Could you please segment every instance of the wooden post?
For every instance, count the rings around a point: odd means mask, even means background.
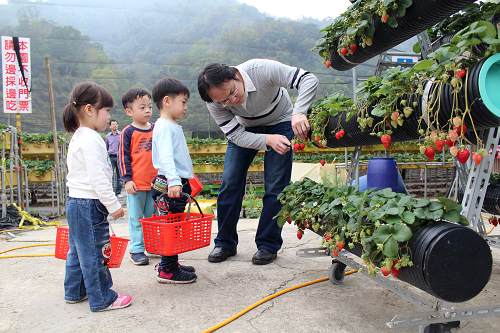
[[[52,126],[53,137],[54,149],[54,155],[56,170],[56,185],[58,189],[59,195],[58,200],[61,200],[62,196],[61,177],[61,170],[59,164],[58,144],[56,126],[54,107],[53,94],[51,77],[50,66],[48,57],[46,57],[45,62],[47,77],[49,97],[51,118]],[[59,215],[64,215],[64,204],[60,201],[58,202],[62,203],[59,206]]]

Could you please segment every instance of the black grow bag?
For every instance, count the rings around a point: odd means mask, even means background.
[[[408,244],[413,267],[402,267],[397,278],[414,286],[440,299],[450,302],[464,302],[473,298],[479,294],[490,280],[492,269],[493,260],[490,248],[485,240],[470,228],[447,222],[436,222],[429,225],[422,227],[414,233]],[[359,257],[362,252],[362,246],[358,243],[351,250],[347,245],[343,248]],[[323,235],[322,230],[317,233]]]
[[[484,199],[482,209],[488,213],[495,215],[500,215],[500,185],[488,185]],[[463,199],[464,194],[464,190],[460,187],[457,192],[457,199],[459,204],[461,204]]]
[[[332,148],[363,146],[381,144],[379,136],[371,135],[372,129],[368,127],[362,130],[358,127],[357,114],[346,121],[347,112],[343,112],[330,118],[325,130],[325,134],[327,137],[327,147]],[[488,58],[486,58],[471,66],[469,72],[469,82],[467,86],[467,94],[472,120],[477,131],[478,131],[500,126],[500,118],[491,112],[484,104],[479,91],[479,75],[483,65]],[[417,102],[417,106],[413,108],[413,112],[409,118],[404,118],[403,125],[393,129],[392,142],[400,142],[418,140],[421,136],[418,132],[418,122],[424,111],[423,101],[423,96],[414,94],[410,95],[406,94],[402,97],[407,101],[406,105],[412,106],[414,102]],[[443,130],[448,130],[448,121],[451,116],[453,101],[451,86],[447,84],[430,83],[428,81],[424,83],[424,88],[429,88],[429,92],[434,96],[439,96],[440,100],[438,104],[440,107],[438,118],[439,123]],[[473,145],[476,141],[476,138],[474,134],[471,120],[468,115],[463,122],[468,127],[465,136]],[[464,87],[457,95],[457,102],[460,109],[466,110],[465,95]],[[339,126],[339,122],[341,127],[345,130],[345,135],[339,140],[335,138],[335,133]],[[381,121],[383,117],[374,117],[374,124]],[[401,113],[404,107],[398,101],[397,104]],[[426,130],[426,123],[422,120],[421,128]],[[375,105],[368,106],[368,115],[371,111]],[[441,88],[441,92],[437,91]]]
[[[428,29],[437,23],[447,18],[458,11],[463,9],[474,2],[474,0],[413,0],[413,4],[407,8],[405,16],[396,18],[398,26],[394,28],[390,27],[387,23],[383,23],[379,16],[374,16],[373,22],[376,30],[373,39],[373,44],[364,48],[358,47],[352,55],[345,56],[339,55],[336,51],[338,45],[335,45],[331,58],[331,67],[336,70],[343,71],[348,70],[396,46],[423,31]]]

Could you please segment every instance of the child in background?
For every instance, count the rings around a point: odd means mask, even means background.
[[[67,184],[69,195],[66,205],[66,213],[69,230],[69,250],[67,254],[65,280],[65,299],[67,303],[78,303],[88,298],[91,312],[95,312],[123,308],[131,305],[131,296],[121,295],[110,289],[113,283],[107,264],[111,256],[108,217],[109,211],[114,220],[124,216],[124,212],[113,190],[111,165],[104,141],[97,131],[105,131],[110,117],[109,113],[114,104],[111,94],[103,87],[93,82],[84,82],[79,84],[72,90],[69,103],[63,110],[63,121],[66,131],[74,134],[69,145],[67,156],[68,173]]]
[[[154,85],[152,92],[153,100],[160,110],[160,118],[156,121],[153,133],[153,165],[158,171],[158,175],[151,185],[151,193],[154,200],[165,192],[169,195],[164,200],[158,203],[158,209],[162,215],[170,212],[175,214],[184,212],[187,198],[179,196],[181,192],[191,194],[189,179],[193,179],[194,175],[191,160],[182,128],[176,121],[182,119],[185,115],[187,107],[186,105],[190,95],[188,88],[180,81],[174,78],[167,77],[162,79]],[[161,256],[161,261],[157,268],[157,282],[162,283],[190,283],[195,281],[197,277],[193,267],[180,265],[178,261],[178,255],[172,256]]]
[[[153,167],[152,158],[152,141],[154,125],[148,122],[152,115],[151,95],[143,88],[132,88],[126,92],[122,98],[122,102],[126,112],[132,119],[132,123],[124,128],[121,135],[118,155],[119,167],[127,194],[127,204],[129,220],[129,235],[131,239],[129,243],[130,261],[136,265],[149,265],[149,258],[144,254],[145,250],[142,226],[138,219],[150,217],[154,214],[154,201],[151,196],[151,183],[158,171]]]

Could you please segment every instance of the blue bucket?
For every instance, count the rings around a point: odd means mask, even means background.
[[[394,158],[371,158],[369,161],[367,171],[367,187],[368,189],[376,187],[378,191],[379,190],[387,188],[391,188],[393,192],[398,193],[399,181],[399,172]]]

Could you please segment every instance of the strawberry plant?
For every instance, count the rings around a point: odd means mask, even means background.
[[[316,136],[330,135],[323,132],[330,116],[338,114],[339,107],[346,112],[346,122],[355,114],[360,130],[371,129],[371,134],[381,138],[386,135],[391,135],[394,129],[404,124],[406,118],[413,114],[413,108],[420,104],[417,102],[407,102],[413,100],[421,100],[424,90],[424,82],[429,81],[435,88],[430,93],[422,115],[418,120],[419,132],[426,146],[431,146],[439,151],[444,148],[444,141],[449,147],[457,145],[462,148],[466,143],[464,135],[467,128],[465,121],[471,124],[477,140],[479,150],[484,149],[484,145],[477,134],[471,114],[471,106],[474,102],[465,94],[465,105],[458,104],[458,97],[469,85],[469,68],[485,57],[500,52],[500,40],[496,29],[491,22],[477,20],[459,30],[451,41],[428,55],[428,59],[419,62],[411,68],[402,69],[398,67],[387,69],[385,77],[373,77],[359,84],[356,89],[358,101],[342,100],[341,104],[323,104],[323,108],[318,108],[319,103],[311,108],[310,113],[311,126]],[[448,122],[439,121],[441,108],[440,94],[444,84],[451,87],[452,108]],[[473,51],[473,47],[480,43],[487,46],[485,53],[477,56]],[[348,17],[354,16],[358,6],[355,6]],[[349,53],[352,41],[344,46]],[[346,19],[345,25],[356,24]],[[336,107],[335,111],[330,113],[329,107]],[[385,1],[384,3],[394,5],[393,1]],[[335,134],[341,129],[339,124]],[[326,95],[322,101],[329,99]],[[358,1],[358,5],[363,3]]]
[[[413,0],[360,0],[348,7],[348,10],[335,19],[332,24],[319,31],[326,34],[316,42],[314,49],[319,49],[319,54],[323,59],[325,66],[330,59],[333,51],[347,57],[355,52],[358,46],[365,48],[372,45],[372,41],[375,31],[374,19],[380,19],[391,27],[397,27],[398,23],[396,17],[402,17],[406,14],[406,9],[413,4]]]
[[[298,234],[302,234],[304,229],[309,227],[314,230],[319,230],[323,236],[322,243],[334,252],[339,251],[345,246],[352,250],[357,242],[363,246],[363,251],[361,257],[367,266],[370,274],[375,274],[379,267],[392,263],[392,272],[396,277],[400,268],[412,265],[411,258],[407,248],[407,244],[414,232],[421,227],[442,219],[469,226],[467,219],[460,214],[462,207],[452,200],[436,195],[437,202],[426,199],[415,200],[413,195],[408,195],[392,192],[390,188],[375,192],[373,188],[359,193],[357,186],[335,186],[331,184],[319,184],[307,178],[302,181],[298,181],[287,186],[278,197],[283,207],[276,217],[278,225],[282,226],[289,220],[298,227]]]

